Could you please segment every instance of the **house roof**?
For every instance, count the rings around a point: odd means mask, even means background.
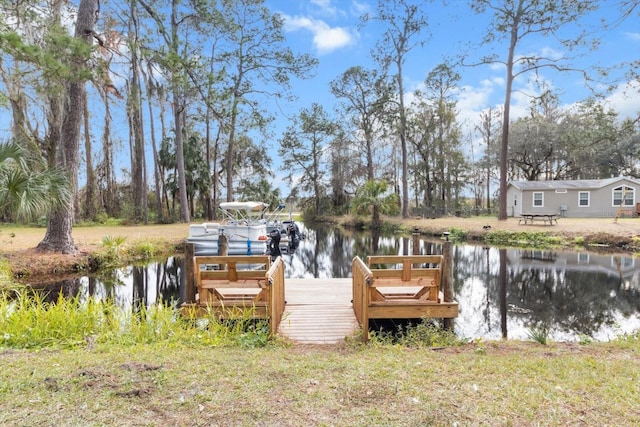
[[[564,189],[568,190],[589,189],[598,189],[615,183],[623,180],[640,186],[640,181],[626,177],[614,177],[616,178],[584,180],[562,180],[540,181],[510,181],[509,184],[520,190],[549,190]]]

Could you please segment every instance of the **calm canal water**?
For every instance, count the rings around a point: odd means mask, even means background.
[[[556,341],[577,341],[587,338],[598,341],[607,341],[619,335],[640,329],[640,267],[638,260],[629,255],[608,255],[586,252],[528,250],[511,248],[503,249],[467,244],[454,244],[453,249],[453,267],[455,298],[459,303],[459,316],[455,321],[455,331],[461,337],[491,339],[507,338],[526,340],[530,329],[545,326],[549,329],[549,339]],[[304,229],[307,236],[294,254],[285,255],[287,278],[326,278],[351,276],[351,261],[356,254],[362,258],[375,254],[413,254],[412,238],[374,236],[370,233],[348,233],[326,228]],[[82,298],[110,298],[120,305],[134,309],[143,304],[183,299],[182,289],[183,259],[171,258],[164,262],[112,271],[97,277],[86,277],[58,283],[50,289],[54,294],[78,295]],[[418,240],[419,252],[423,254],[439,254],[442,250],[441,241]]]

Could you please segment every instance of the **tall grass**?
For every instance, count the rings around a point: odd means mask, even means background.
[[[101,247],[91,255],[91,260],[92,270],[97,271],[116,268],[128,264],[141,261],[149,261],[160,255],[168,255],[174,253],[175,248],[162,239],[154,239],[154,241],[144,240],[134,241],[128,245],[126,237],[106,235],[101,239]]]
[[[529,327],[527,333],[530,339],[543,345],[547,345],[549,333],[549,329],[547,325],[543,324],[543,325],[537,327],[535,326]]]
[[[88,300],[84,302],[77,298],[71,299],[60,296],[55,302],[46,302],[40,294],[24,291],[11,295],[7,293],[0,294],[0,347],[23,348],[42,348],[46,347],[73,348],[98,344],[124,346],[162,342],[167,345],[212,346],[236,345],[254,347],[267,345],[269,338],[267,321],[252,320],[250,313],[245,317],[231,321],[221,321],[212,316],[202,319],[191,319],[181,316],[177,309],[168,304],[160,304],[147,307],[143,305],[135,310],[126,310],[109,301]]]
[[[389,331],[383,331],[381,330],[370,333],[371,342],[375,344],[386,345],[396,344],[404,347],[415,348],[424,348],[447,347],[466,344],[468,340],[457,337],[453,331],[447,330],[441,327],[432,319],[425,318],[416,324],[408,324],[404,326],[400,325],[395,330]]]
[[[10,285],[14,284],[14,282],[11,273],[11,269],[9,264],[7,260],[0,259],[0,285]]]

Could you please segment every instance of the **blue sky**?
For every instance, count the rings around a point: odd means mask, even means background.
[[[320,59],[316,75],[309,80],[296,82],[294,92],[299,98],[297,103],[278,106],[287,114],[295,114],[302,108],[310,106],[312,102],[318,102],[330,110],[336,103],[328,88],[328,83],[354,64],[372,68],[370,52],[381,35],[381,27],[370,24],[358,30],[359,17],[366,12],[375,12],[375,0],[267,0],[268,6],[285,17],[286,34],[291,47],[297,52],[308,53]],[[447,57],[454,57],[469,47],[474,54],[469,60],[477,60],[482,55],[490,51],[479,44],[489,22],[489,16],[476,15],[466,1],[450,0],[445,4],[440,0],[424,3],[430,24],[425,35],[427,41],[423,47],[417,47],[408,54],[405,72],[405,85],[408,95],[421,85],[427,74]],[[577,67],[607,66],[640,58],[640,19],[637,13],[613,29],[604,32],[600,24],[600,19],[613,20],[619,13],[613,2],[603,2],[600,10],[583,21],[586,29],[599,31],[602,39],[599,49],[572,63]],[[478,66],[459,69],[462,78],[458,100],[459,120],[472,130],[481,111],[488,107],[501,105],[504,101],[505,68],[498,66]],[[583,100],[591,94],[578,73],[552,73],[544,70],[540,76],[557,91],[564,108]],[[636,117],[640,112],[640,88],[637,81],[631,89],[623,83],[606,99],[622,116]],[[518,117],[526,113],[530,99],[529,95],[537,91],[524,75],[515,82],[511,117]],[[564,54],[552,40],[540,37],[525,40],[518,53],[544,52],[556,55]],[[491,46],[502,58],[506,57],[506,43]]]
[[[375,12],[376,0],[266,0],[267,6],[284,17],[287,42],[294,51],[309,54],[317,58],[319,63],[314,76],[306,80],[295,80],[292,90],[299,99],[295,102],[279,101],[272,110],[279,113],[273,126],[274,139],[267,142],[273,150],[277,149],[277,141],[294,116],[314,102],[322,104],[330,113],[338,102],[329,91],[329,82],[352,66],[374,67],[369,54],[382,34],[381,26],[371,23],[359,29],[360,16],[368,12]],[[419,88],[430,71],[448,57],[455,57],[468,48],[473,54],[469,61],[476,60],[490,51],[479,43],[489,23],[489,16],[474,15],[467,1],[455,0],[423,2],[430,23],[424,32],[425,44],[413,50],[407,55],[404,76],[408,100],[415,89]],[[614,28],[604,32],[600,23],[602,19],[612,21],[620,14],[613,2],[603,1],[600,9],[583,22],[587,29],[598,31],[602,41],[599,49],[574,62],[575,67],[607,66],[640,59],[640,17],[637,13]],[[497,66],[481,66],[458,69],[462,78],[458,95],[458,119],[463,126],[463,135],[471,135],[482,110],[503,104],[504,98],[504,68]],[[562,106],[567,108],[591,95],[580,75],[575,73],[551,73],[543,70],[541,77],[559,93]],[[640,112],[640,83],[636,81],[630,86],[621,81],[613,92],[607,95],[607,102],[623,117],[637,117]],[[537,90],[525,76],[515,82],[512,109],[512,118],[525,115],[531,98],[525,94],[535,94]],[[543,52],[558,55],[564,54],[552,40],[540,37],[528,39],[522,44],[518,53]],[[9,111],[2,110],[0,120],[0,133],[9,133]],[[506,43],[490,46],[502,57],[506,56]],[[125,158],[120,166],[126,168],[130,167],[126,149],[122,151]],[[127,132],[124,127],[119,138],[126,141]],[[282,171],[275,171],[280,176],[274,182],[281,182]],[[289,190],[281,189],[285,197]]]

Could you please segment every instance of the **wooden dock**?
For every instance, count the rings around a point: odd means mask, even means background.
[[[343,341],[346,337],[354,335],[359,328],[352,306],[352,278],[310,279],[291,279],[286,279],[285,294],[286,303],[283,317],[277,334],[295,343],[310,344],[333,344]]]
[[[366,265],[357,255],[352,262],[352,278],[297,279],[285,277],[285,266],[281,256],[273,261],[267,256],[194,256],[193,245],[186,245],[186,258],[192,260],[185,263],[185,301],[182,306],[182,313],[190,318],[213,314],[221,319],[249,315],[255,318],[269,319],[270,336],[278,335],[294,343],[315,344],[335,344],[358,334],[365,343],[369,337],[368,327],[370,319],[442,318],[446,322],[458,315],[458,305],[453,299],[449,244],[447,240],[443,246],[449,255],[409,256],[369,256]]]

